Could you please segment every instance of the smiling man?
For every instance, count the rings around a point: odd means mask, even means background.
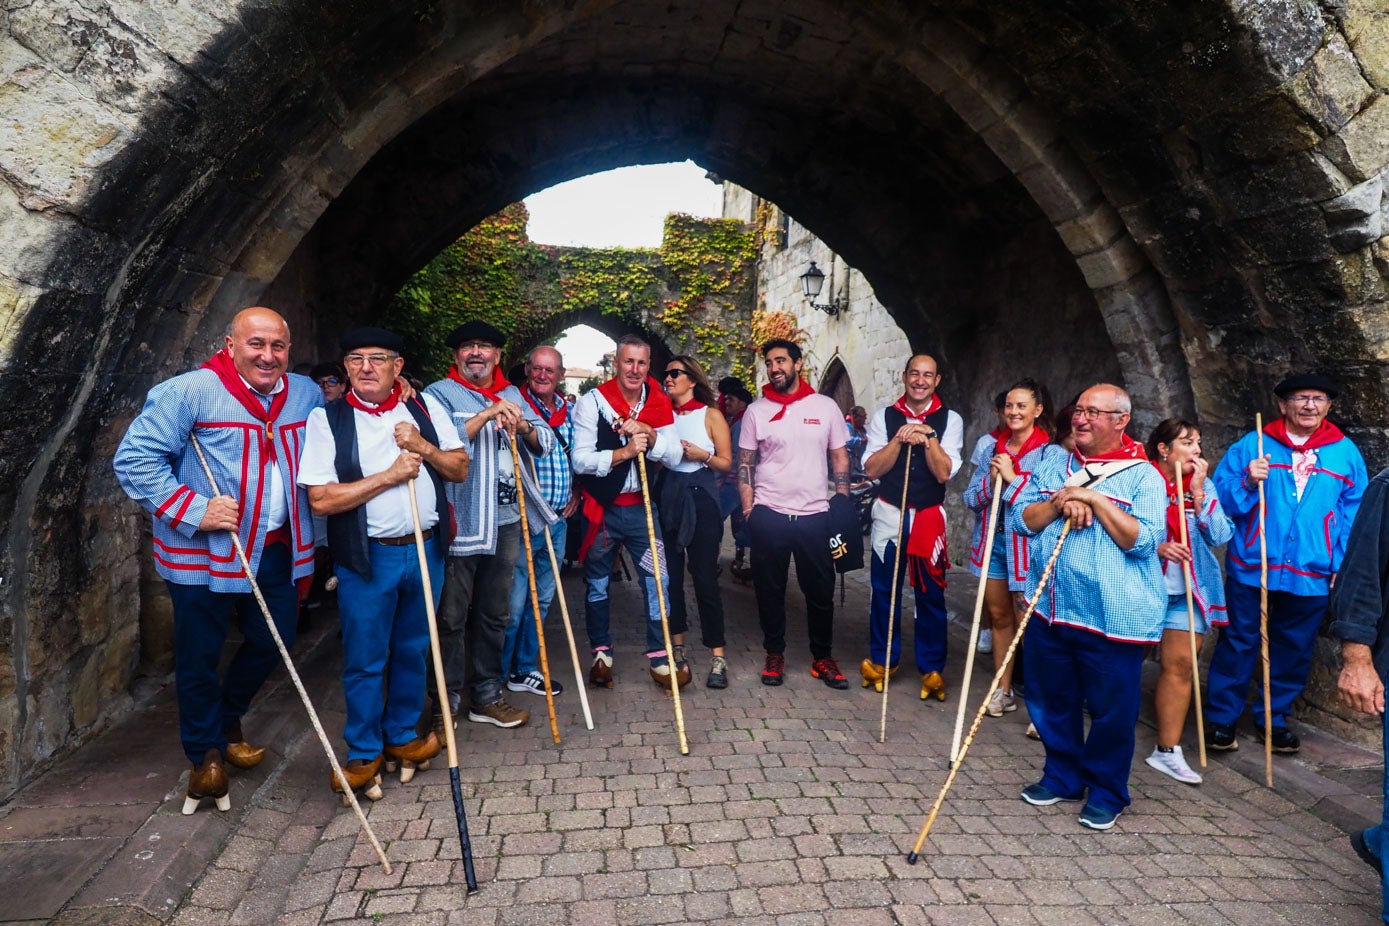
[[[1297,753],[1300,739],[1288,727],[1290,708],[1308,680],[1316,637],[1368,477],[1363,458],[1353,443],[1327,417],[1338,391],[1334,383],[1319,374],[1297,374],[1286,378],[1274,388],[1281,417],[1264,427],[1263,456],[1258,453],[1258,435],[1250,432],[1228,450],[1212,476],[1222,506],[1235,524],[1235,534],[1227,548],[1226,592],[1229,623],[1218,636],[1208,675],[1207,742],[1215,750],[1236,750],[1235,724],[1245,709],[1250,679],[1260,656],[1260,568],[1257,486],[1264,483],[1266,504],[1265,531],[1268,568],[1268,614],[1272,750],[1281,753]],[[1260,737],[1264,728],[1263,698],[1256,695],[1253,712]]]

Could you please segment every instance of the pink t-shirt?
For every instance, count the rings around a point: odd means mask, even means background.
[[[817,394],[800,399],[786,407],[786,413],[777,422],[770,419],[785,406],[760,397],[749,406],[742,420],[739,448],[758,451],[754,480],[754,504],[763,505],[783,514],[806,515],[828,511],[829,479],[828,451],[844,447],[848,438],[847,426],[837,404],[828,396]]]

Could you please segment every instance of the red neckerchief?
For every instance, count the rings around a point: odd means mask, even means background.
[[[474,384],[458,372],[456,365],[451,365],[447,377],[474,392],[481,394],[493,403],[501,401],[499,393],[510,385],[499,367],[494,367],[490,387],[481,387]]]
[[[1005,429],[1004,434],[996,438],[994,454],[1007,453],[1013,461],[1015,467],[1020,460],[1033,450],[1048,443],[1050,439],[1048,434],[1040,428],[1034,427],[1031,433],[1016,454],[1008,449],[1008,444],[1011,437],[1011,432]]]
[[[903,414],[907,419],[920,422],[924,422],[927,416],[939,410],[943,406],[939,396],[933,393],[925,409],[920,413],[913,412],[908,405],[905,393],[891,406]]]
[[[1195,514],[1195,504],[1188,490],[1189,483],[1183,482],[1184,497],[1179,507],[1177,496],[1177,488],[1175,477],[1164,467],[1155,461],[1150,461],[1164,479],[1168,503],[1166,510],[1167,542],[1181,543],[1181,510]],[[1163,564],[1165,572],[1166,560]]]
[[[798,387],[790,396],[776,389],[769,383],[764,385],[761,390],[763,397],[782,406],[769,420],[774,421],[781,419],[785,414],[790,404],[809,395],[814,395],[815,392],[804,379],[798,379]]]
[[[1073,452],[1073,456],[1079,461],[1082,466],[1093,461],[1130,460],[1148,460],[1147,455],[1142,444],[1135,441],[1126,434],[1121,434],[1121,441],[1119,447],[1113,450],[1091,456],[1084,456],[1078,449]]]
[[[372,416],[379,416],[395,408],[399,403],[403,385],[398,380],[393,383],[392,390],[388,397],[379,404],[374,406],[357,396],[354,389],[350,389],[345,393],[344,397],[348,405],[355,409],[360,410]]]
[[[649,376],[644,385],[644,399],[640,404],[635,416],[637,420],[657,429],[674,424],[674,413],[669,399],[655,380]],[[618,380],[614,378],[596,387],[612,409],[615,416],[612,422],[614,429],[620,428],[622,422],[633,415],[633,409],[622,394]]]
[[[545,408],[543,403],[531,390],[529,386],[522,391],[522,395],[537,414],[553,428],[557,428],[563,425],[567,418],[568,410],[567,401],[558,401],[559,409],[552,413]]]
[[[1338,427],[1324,419],[1315,431],[1299,447],[1288,435],[1285,419],[1280,418],[1264,426],[1263,430],[1266,435],[1296,452],[1304,452],[1342,440],[1344,435]]]
[[[678,405],[672,403],[672,408],[675,413],[680,414],[696,411],[707,406],[697,399],[692,396],[689,401]]]
[[[286,404],[289,392],[287,376],[281,375],[285,387],[271,397],[270,405],[268,409],[257,395],[246,384],[236,369],[229,350],[220,350],[201,366],[214,372],[231,395],[254,417],[264,423],[264,427],[260,432],[260,451],[262,460],[275,460],[274,435],[274,421]]]
[[[996,441],[1001,437],[1006,437],[1010,434],[1010,430],[1005,426],[1001,425],[989,432],[989,436],[993,437]]]

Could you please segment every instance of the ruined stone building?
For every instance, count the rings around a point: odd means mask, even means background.
[[[0,797],[125,708],[135,680],[167,671],[166,620],[141,570],[144,520],[116,487],[109,458],[150,384],[203,360],[236,308],[263,302],[290,317],[297,351],[316,355],[346,326],[361,322],[435,253],[483,217],[549,184],[615,166],[689,158],[793,215],[863,277],[912,347],[937,352],[971,418],[1008,370],[1042,371],[1053,384],[1116,378],[1133,392],[1142,427],[1171,412],[1197,413],[1217,447],[1248,426],[1276,380],[1294,366],[1326,371],[1347,388],[1337,410],[1376,468],[1388,461],[1383,171],[1389,160],[1389,32],[1380,0],[566,0],[31,0],[0,11],[0,570]],[[877,335],[855,309],[825,323],[856,391],[881,388],[882,371],[859,356]],[[816,349],[827,370],[837,354]]]

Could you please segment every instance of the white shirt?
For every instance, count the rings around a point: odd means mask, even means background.
[[[599,427],[612,427],[609,423],[615,415],[614,411],[596,387],[581,396],[572,409],[574,424],[574,437],[572,457],[574,472],[603,478],[611,472],[614,451],[596,449],[596,435]],[[673,424],[656,430],[656,438],[645,454],[648,460],[675,467],[682,461],[683,449]],[[640,475],[636,466],[632,466],[623,487],[624,492],[640,491]]]
[[[708,432],[706,419],[710,408],[706,407],[683,415],[675,413],[675,427],[679,440],[688,441],[712,455],[714,451],[714,443]],[[675,471],[684,472],[695,472],[706,467],[708,462],[701,461],[684,460],[670,468]]]
[[[403,403],[378,416],[353,408],[359,462],[364,478],[388,470],[401,452],[394,439],[394,428],[399,421],[415,425],[415,419]],[[335,444],[323,407],[311,411],[307,422],[305,445],[300,462],[298,481],[302,487],[340,483],[335,466]],[[366,502],[367,532],[369,537],[391,538],[404,536],[414,532],[408,484],[403,483],[387,489]],[[464,446],[445,408],[431,396],[421,395],[438,436],[440,450],[451,451]],[[437,520],[437,501],[432,480],[423,471],[415,483],[422,531],[433,527]]]
[[[267,530],[272,531],[284,525],[288,518],[288,498],[285,484],[278,465],[270,465],[269,488],[266,495],[269,504],[267,516]],[[263,402],[268,410],[270,404],[269,399],[284,390],[286,381],[283,376],[276,380],[275,385],[269,394],[261,393],[241,376],[241,380],[250,392]],[[276,447],[276,453],[282,452],[282,448]]]

